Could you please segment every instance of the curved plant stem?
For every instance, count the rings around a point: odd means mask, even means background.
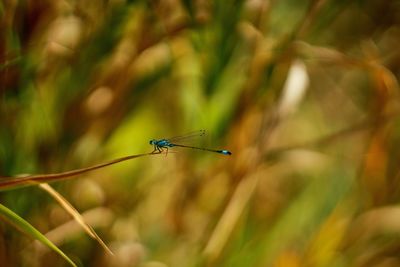
[[[12,188],[23,186],[35,185],[38,183],[51,182],[72,177],[91,171],[98,169],[115,164],[121,162],[145,156],[157,155],[162,153],[146,153],[142,154],[132,155],[120,158],[115,159],[111,161],[84,168],[58,173],[49,174],[45,174],[31,175],[18,178],[19,177],[4,177],[4,179],[0,179],[0,191],[14,189]]]

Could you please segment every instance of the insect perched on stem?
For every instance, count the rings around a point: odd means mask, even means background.
[[[153,153],[162,153],[165,149],[168,154],[168,149],[174,147],[179,147],[188,148],[207,151],[221,154],[225,155],[229,155],[233,154],[230,151],[226,150],[218,150],[206,148],[191,146],[180,144],[178,143],[180,142],[187,139],[200,136],[204,136],[205,134],[205,130],[200,130],[198,131],[192,132],[185,135],[170,138],[166,139],[152,139],[149,143],[154,146],[154,150]]]

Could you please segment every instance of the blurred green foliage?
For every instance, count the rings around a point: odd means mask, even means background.
[[[1,192],[0,202],[27,220],[82,266],[327,266],[399,266],[400,201],[399,134],[399,96],[400,54],[397,48],[400,41],[400,5],[398,1],[268,0],[226,1],[8,1],[0,2],[0,176],[13,176],[29,173],[55,173],[84,167],[126,155],[151,152],[150,138],[168,137],[199,129],[207,129],[207,140],[197,143],[206,147],[225,148],[234,152],[231,157],[181,149],[164,156],[141,158],[52,185],[76,207],[115,253],[114,257],[106,255],[100,246],[86,235],[57,203],[35,187]],[[5,266],[61,266],[65,263],[53,253],[30,243],[33,242],[2,221],[0,229],[0,262]]]

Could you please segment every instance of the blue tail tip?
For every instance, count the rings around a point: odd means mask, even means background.
[[[226,155],[231,155],[232,153],[230,151],[226,150],[221,150],[220,153]]]

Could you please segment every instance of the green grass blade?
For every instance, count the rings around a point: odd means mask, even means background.
[[[0,216],[7,220],[11,224],[34,239],[39,241],[46,246],[61,256],[72,266],[77,267],[77,265],[66,255],[56,246],[34,227],[18,215],[11,210],[4,206],[5,205],[0,204]]]

